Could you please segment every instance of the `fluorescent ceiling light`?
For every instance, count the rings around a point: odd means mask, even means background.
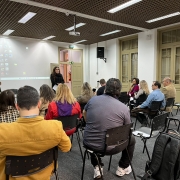
[[[80,40],[82,41],[74,42],[76,44],[87,41],[88,40]]]
[[[76,24],[76,28],[80,27],[86,24],[87,23],[78,23],[80,24]],[[70,31],[74,29],[74,26],[70,27],[64,30],[69,31]]]
[[[43,39],[44,40],[46,40],[54,38],[56,36],[51,36],[53,35],[49,36]]]
[[[120,30],[114,30],[116,31],[107,32],[109,33],[102,34],[99,36],[104,36],[116,33],[122,31]]]
[[[127,2],[116,7],[111,9],[108,11],[106,12],[113,13],[114,13],[128,7],[132,5],[141,1],[143,0],[131,0]]]
[[[147,23],[151,23],[157,21],[168,18],[175,16],[180,15],[180,12],[175,12],[177,13],[173,13],[168,15],[163,16],[150,20],[146,21]]]
[[[19,23],[23,23],[24,24],[37,14],[38,13],[28,12],[25,16],[18,21]]]
[[[14,30],[8,29],[7,31],[2,34],[4,35],[8,35],[12,33],[13,31],[14,33]]]

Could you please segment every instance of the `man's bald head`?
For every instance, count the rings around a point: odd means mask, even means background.
[[[163,85],[165,86],[169,86],[167,85],[171,84],[171,82],[172,82],[170,77],[165,77],[163,80]]]

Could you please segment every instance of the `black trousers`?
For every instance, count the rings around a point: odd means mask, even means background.
[[[130,161],[132,160],[135,146],[135,138],[133,134],[131,137],[131,140],[128,146],[127,147],[127,151],[126,150],[126,149],[122,151],[122,155],[120,160],[119,161],[119,167],[123,168],[127,168],[129,165],[130,164],[127,152],[129,153]],[[91,156],[91,163],[94,167],[98,165],[98,163],[96,158],[94,154],[90,154]],[[99,160],[101,166],[105,165],[103,164],[100,156],[98,156],[98,160]]]

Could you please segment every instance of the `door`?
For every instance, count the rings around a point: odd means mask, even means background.
[[[132,84],[132,79],[138,76],[138,53],[136,52],[132,52],[130,53],[122,54],[122,92],[125,91],[129,91],[130,88]]]
[[[64,49],[60,48],[59,50],[60,54],[60,61],[59,59],[60,67],[61,71],[62,69],[64,79],[66,84],[69,86],[72,92],[75,97],[79,95],[80,95],[81,91],[81,87],[83,82],[83,62],[82,58],[83,52],[82,50]]]

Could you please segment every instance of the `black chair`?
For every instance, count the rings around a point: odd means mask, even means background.
[[[137,113],[136,111],[132,111],[136,113],[136,118],[134,128],[135,131],[137,121],[138,113],[140,113],[144,114],[144,117],[145,115],[147,121],[150,127],[152,119],[160,113],[160,109],[162,104],[162,101],[152,101],[150,107],[151,108],[145,109],[139,109],[139,112],[137,107]]]
[[[174,103],[174,98],[168,98],[166,101],[166,105],[164,109],[162,110],[165,111],[166,111],[166,108],[171,108],[171,111],[172,110]],[[172,111],[171,112],[172,117],[173,116]]]
[[[130,140],[132,133],[131,128],[133,124],[131,124],[133,123],[122,126],[110,129],[108,129],[106,133],[106,137],[105,148],[103,152],[96,152],[90,149],[89,149],[85,146],[84,145],[85,149],[83,163],[82,173],[81,180],[83,180],[85,164],[86,156],[87,152],[88,153],[94,154],[98,162],[98,164],[100,171],[102,179],[104,179],[103,178],[100,166],[97,155],[102,157],[106,155],[110,155],[110,159],[109,163],[108,170],[110,170],[111,161],[112,157],[112,155],[122,152],[125,148],[128,154],[127,147],[130,142]],[[134,179],[136,180],[136,178],[132,164],[130,158],[129,159],[130,163],[133,173]],[[108,151],[106,150],[110,149],[108,148],[113,146],[114,147],[112,150]],[[129,157],[129,154],[128,155]]]
[[[62,122],[63,126],[63,128],[66,133],[70,138],[71,135],[71,144],[73,140],[73,134],[75,133],[76,135],[78,144],[80,151],[82,159],[83,159],[83,155],[80,143],[80,137],[78,129],[79,123],[79,114],[75,114],[77,115],[67,116],[60,116],[56,118],[55,119]]]
[[[120,95],[119,99],[118,97],[119,101],[120,101],[125,104],[128,105],[129,101],[129,96],[128,98],[127,92],[121,92]]]
[[[57,167],[58,149],[59,148],[55,147],[53,148],[48,150],[40,154],[27,156],[6,156],[5,168],[6,180],[9,180],[9,176],[13,177],[14,178],[26,176],[31,176],[29,175],[35,174],[43,170],[47,167],[52,163],[54,162],[54,171],[56,178],[56,180],[58,180]]]
[[[163,113],[153,118],[151,125],[151,127],[142,127],[139,129],[135,131],[133,131],[133,134],[136,136],[140,137],[144,144],[143,153],[144,153],[145,148],[149,159],[150,161],[150,157],[146,144],[147,140],[156,135],[160,132],[161,132],[165,131],[168,119],[168,112],[163,112]]]
[[[177,129],[178,132],[179,130],[180,124],[180,115],[176,115],[176,116],[169,117],[168,126],[167,124],[167,129],[169,129],[170,122],[173,121],[175,122],[175,126],[176,125],[176,121],[178,121],[179,123]]]
[[[176,116],[178,112],[180,107],[180,103],[179,102],[175,102],[177,103],[174,103],[174,105],[172,105],[177,107],[176,114]]]
[[[144,93],[142,94],[136,99],[135,98],[136,102],[135,104],[137,105],[135,106],[141,105],[145,100],[146,102],[146,100],[148,96],[148,95]]]

